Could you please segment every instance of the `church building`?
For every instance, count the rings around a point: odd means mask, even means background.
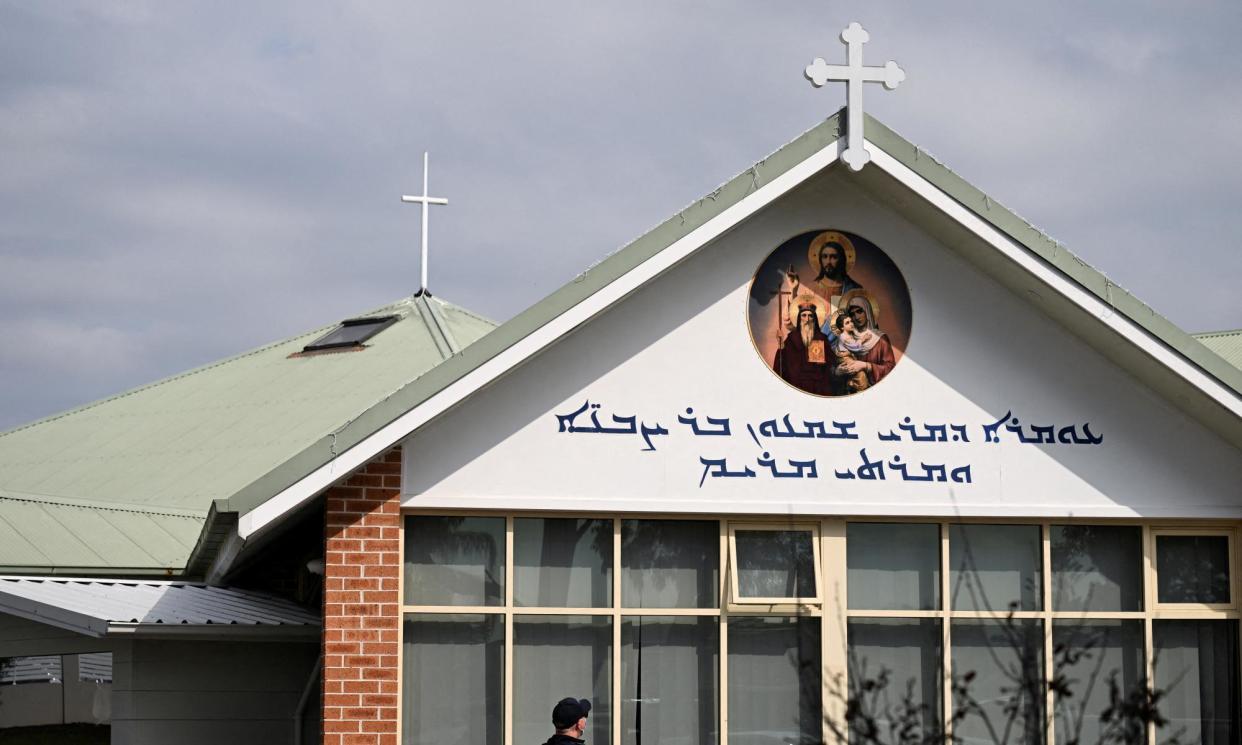
[[[31,700],[59,685],[48,715],[58,722],[107,722],[113,744],[532,745],[552,735],[551,708],[566,695],[591,701],[583,738],[590,745],[761,745],[866,742],[932,742],[950,732],[963,743],[1095,743],[1120,726],[1143,742],[1241,743],[1239,540],[1242,505],[1242,332],[1191,336],[856,105],[820,123],[501,326],[425,292],[284,341],[0,434],[0,651],[0,726],[35,723]]]

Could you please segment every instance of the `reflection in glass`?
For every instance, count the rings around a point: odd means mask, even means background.
[[[1034,619],[1007,619],[1002,621],[972,620],[953,621],[951,628],[951,670],[955,686],[953,703],[956,710],[968,710],[966,716],[954,726],[954,735],[969,745],[982,745],[996,742],[990,732],[1010,731],[1013,735],[1008,742],[1038,745],[1044,741],[1043,715],[1046,690],[1043,673],[1044,640],[1041,621]]]
[[[814,568],[813,533],[808,530],[736,530],[735,540],[738,567],[737,576],[740,598],[812,598],[816,596]]]
[[[931,743],[939,730],[942,711],[942,680],[941,667],[942,627],[939,619],[873,619],[851,618],[848,624],[849,659],[849,697],[861,705],[863,716],[880,729],[871,736],[889,732],[892,726],[911,725]],[[867,742],[865,734],[851,721],[851,740]]]
[[[1201,745],[1235,745],[1242,740],[1242,731],[1239,727],[1238,646],[1238,622],[1234,620],[1156,620],[1152,623],[1155,670],[1154,687],[1162,693],[1160,712],[1170,723],[1157,732],[1157,743],[1172,743],[1174,735],[1179,735],[1177,742]]]
[[[681,745],[716,745],[718,738],[719,625],[716,617],[680,617],[633,616],[623,619],[621,630],[621,737],[623,745],[640,745],[644,743],[677,743]]]
[[[501,517],[460,517],[410,516],[405,519],[404,546],[404,596],[406,604],[491,606],[504,604],[505,519]]]
[[[729,745],[809,745],[822,742],[821,671],[821,641],[819,619],[814,617],[734,617],[728,621],[728,677]]]
[[[612,629],[610,616],[541,616],[519,615],[514,617],[513,673],[513,743],[544,743],[551,733],[551,712],[557,701],[568,696],[589,699],[592,704],[585,741],[604,744],[611,742],[611,670]]]
[[[403,742],[409,745],[499,745],[503,744],[504,616],[489,614],[413,614],[405,616],[403,638],[404,643],[402,697]]]
[[[940,608],[940,529],[938,524],[850,523],[847,527],[848,608],[876,610],[934,610]]]
[[[1101,716],[1111,705],[1111,687],[1115,685],[1121,698],[1141,690],[1145,676],[1143,622],[1139,620],[1058,621],[1052,622],[1055,672],[1063,679],[1066,695],[1058,694],[1055,701],[1055,743],[1075,742],[1088,743],[1106,742],[1102,736],[1107,732],[1116,733],[1118,726],[1129,727],[1131,731],[1122,731],[1122,742],[1143,742],[1145,725],[1136,718],[1101,722]]]
[[[1139,611],[1143,610],[1142,545],[1142,529],[1136,526],[1052,525],[1050,531],[1050,543],[1053,601],[1053,609],[1057,611]]]
[[[1228,540],[1227,536],[1195,535],[1157,535],[1156,540],[1158,603],[1226,603],[1230,602]]]
[[[588,607],[605,607],[611,605],[611,583],[613,556],[613,520],[558,518],[521,518],[514,521],[514,603],[519,606]]]
[[[720,539],[718,523],[708,521],[661,520],[623,520],[621,526],[622,606],[629,608],[712,608],[718,606],[719,552]]]
[[[1009,610],[1040,610],[1042,586],[1042,533],[1038,526],[1015,525],[957,524],[949,526],[950,556],[951,609],[1005,612]]]

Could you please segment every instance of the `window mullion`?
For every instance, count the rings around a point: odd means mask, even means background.
[[[942,711],[942,728],[946,735],[945,742],[952,742],[952,717],[954,706],[951,655],[950,579],[949,526],[948,522],[941,522],[940,527],[940,578],[941,582],[940,603],[940,616],[942,623],[942,674],[943,678],[942,693],[943,702]]]
[[[1155,605],[1154,555],[1153,557],[1154,539],[1150,526],[1145,524],[1142,528],[1143,571],[1144,585],[1143,591],[1144,605],[1144,658],[1146,686],[1150,693],[1154,688],[1154,649],[1152,616]],[[1156,742],[1156,726],[1154,721],[1148,721],[1146,728],[1147,742]]]
[[[1045,695],[1045,742],[1049,745],[1055,745],[1055,729],[1054,725],[1055,697],[1051,686],[1047,684],[1053,674],[1054,656],[1052,637],[1052,580],[1050,538],[1051,525],[1044,522],[1041,526],[1042,554],[1042,578],[1041,597],[1044,659],[1043,684]]]
[[[612,539],[613,551],[612,603],[612,638],[613,642],[612,659],[612,745],[621,745],[622,720],[623,716],[621,682],[621,555],[621,522],[619,518],[614,518]]]
[[[732,582],[730,578],[732,562],[730,532],[728,523],[722,519],[719,523],[719,561],[720,565],[718,607],[720,615],[718,629],[719,653],[718,708],[719,718],[719,745],[727,745],[728,739],[728,602],[731,596],[729,592]]]
[[[514,634],[513,622],[514,572],[513,564],[514,552],[514,519],[511,515],[506,517],[506,532],[504,586],[505,641],[504,654],[504,733],[505,745],[513,745],[514,718],[513,713],[513,670]]]

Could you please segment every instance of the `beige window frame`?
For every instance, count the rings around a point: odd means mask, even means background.
[[[832,692],[848,675],[847,623],[854,618],[939,618],[942,636],[942,722],[950,722],[952,707],[952,622],[959,619],[1004,619],[1008,610],[950,610],[949,524],[966,523],[1040,525],[1042,545],[1042,610],[1015,612],[1014,617],[1042,620],[1045,674],[1053,669],[1053,627],[1059,622],[1094,620],[1137,620],[1143,624],[1146,680],[1153,680],[1153,622],[1167,619],[1242,620],[1238,599],[1240,575],[1236,545],[1237,522],[1162,522],[1109,519],[1047,519],[879,517],[869,516],[790,520],[787,515],[736,521],[720,515],[685,514],[506,512],[475,510],[403,510],[399,585],[401,589],[400,620],[412,613],[486,614],[504,616],[505,644],[503,682],[503,745],[514,745],[513,670],[514,617],[526,615],[584,615],[612,617],[612,741],[596,745],[622,745],[621,623],[624,616],[702,616],[718,618],[719,649],[717,691],[719,745],[728,744],[729,718],[728,628],[730,619],[747,616],[820,617],[822,670],[823,742],[832,742],[827,719],[841,720],[845,706]],[[404,518],[414,515],[505,517],[506,524],[504,606],[448,606],[406,605],[404,598]],[[613,605],[604,608],[516,607],[513,601],[514,519],[524,517],[611,518],[613,525]],[[717,608],[634,608],[621,606],[621,524],[629,519],[706,521],[718,524]],[[847,608],[847,523],[931,523],[940,526],[940,608],[933,610],[872,610]],[[1144,610],[1123,612],[1052,611],[1051,525],[1130,525],[1142,530]],[[736,576],[730,571],[736,562],[733,538],[737,529],[812,530],[818,596],[802,606],[786,597],[771,603],[734,602]],[[1156,604],[1156,535],[1228,535],[1230,550],[1230,606]],[[1049,691],[1045,705],[1046,745],[1055,745],[1055,699]],[[401,691],[405,681],[398,675],[398,731],[403,733]],[[398,643],[398,668],[403,670],[404,641]],[[1148,731],[1148,742],[1156,742],[1154,724]]]
[[[1237,574],[1237,564],[1235,530],[1227,528],[1165,527],[1153,527],[1150,532],[1151,576],[1150,580],[1152,589],[1150,603],[1153,609],[1164,611],[1188,611],[1192,612],[1213,611],[1230,611],[1238,609]],[[1158,590],[1159,569],[1158,538],[1162,536],[1191,536],[1222,537],[1226,538],[1228,550],[1227,568],[1229,572],[1229,586],[1230,600],[1226,603],[1159,603]]]
[[[820,547],[821,533],[819,523],[805,522],[782,523],[770,522],[728,522],[728,566],[729,592],[728,605],[733,606],[770,606],[774,609],[779,608],[803,606],[821,606],[823,595],[822,563]],[[751,532],[808,532],[811,537],[815,595],[811,597],[789,596],[763,597],[744,597],[740,595],[736,535],[738,531]]]
[[[1223,620],[1242,619],[1237,603],[1239,580],[1235,538],[1236,526],[1229,524],[1164,524],[1134,520],[1098,519],[1077,519],[965,518],[952,520],[906,517],[858,517],[845,519],[847,533],[849,523],[931,523],[940,525],[940,608],[935,610],[872,610],[847,608],[844,613],[846,620],[874,618],[937,618],[941,622],[942,722],[951,733],[953,708],[952,691],[953,678],[951,633],[953,621],[968,619],[1001,620],[1011,615],[1008,609],[974,610],[952,610],[950,599],[950,567],[949,526],[955,524],[1039,525],[1042,539],[1041,582],[1041,611],[1012,611],[1013,619],[1037,619],[1041,621],[1044,644],[1044,676],[1054,670],[1055,656],[1052,632],[1058,623],[1098,620],[1131,620],[1143,624],[1145,679],[1154,681],[1153,621],[1170,619]],[[1142,574],[1144,606],[1142,611],[1053,611],[1052,607],[1051,526],[1065,524],[1134,526],[1142,531],[1143,565]],[[1230,604],[1156,604],[1156,535],[1224,535],[1229,537]],[[1045,703],[1045,745],[1055,745],[1056,699],[1049,689]],[[839,566],[826,567],[830,580],[840,571],[843,584],[847,568],[843,558]],[[1148,742],[1156,742],[1155,723],[1148,726]],[[1236,662],[1242,670],[1242,659]]]

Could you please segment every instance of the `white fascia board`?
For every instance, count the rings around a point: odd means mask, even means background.
[[[239,518],[238,535],[248,538],[266,528],[338,480],[396,443],[432,419],[550,345],[585,322],[836,161],[841,143],[838,139],[815,153],[607,285],[346,451]]]
[[[1142,328],[1128,317],[1115,309],[945,193],[937,187],[873,143],[867,140],[866,144],[873,157],[872,162],[1028,272],[1051,287],[1068,300],[1089,313],[1098,321],[1149,355],[1155,361],[1190,383],[1236,416],[1242,417],[1242,397]]]

